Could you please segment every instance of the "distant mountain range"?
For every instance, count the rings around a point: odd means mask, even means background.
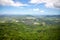
[[[31,17],[59,17],[60,19],[60,15],[9,15],[1,14],[0,17],[11,16],[20,16]]]

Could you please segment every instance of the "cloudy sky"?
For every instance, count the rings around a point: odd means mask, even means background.
[[[37,15],[60,15],[60,0],[0,0],[0,15],[3,14],[17,14],[15,15],[19,14],[17,15],[22,14],[24,15],[24,14]]]

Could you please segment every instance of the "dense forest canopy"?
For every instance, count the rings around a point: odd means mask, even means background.
[[[54,16],[55,17],[52,17],[48,16],[50,17],[46,16],[42,16],[44,17],[40,16],[39,17],[37,16],[30,16],[24,15],[26,16],[22,15],[24,16],[10,16],[12,17],[8,16],[0,17],[0,40],[59,40],[60,39],[59,35],[60,37],[60,18],[58,18]],[[28,17],[28,18],[27,19],[27,17]]]

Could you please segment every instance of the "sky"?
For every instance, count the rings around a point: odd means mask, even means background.
[[[60,15],[60,0],[0,0],[0,15],[3,14],[7,14],[12,15],[10,14],[21,15],[26,15],[24,14],[33,15]]]

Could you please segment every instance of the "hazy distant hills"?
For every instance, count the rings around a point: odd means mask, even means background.
[[[6,15],[2,14],[4,15],[0,15],[0,17],[7,17],[5,16],[11,17],[15,17],[13,16],[17,17],[21,16],[26,17],[55,17],[60,18],[60,15]]]

